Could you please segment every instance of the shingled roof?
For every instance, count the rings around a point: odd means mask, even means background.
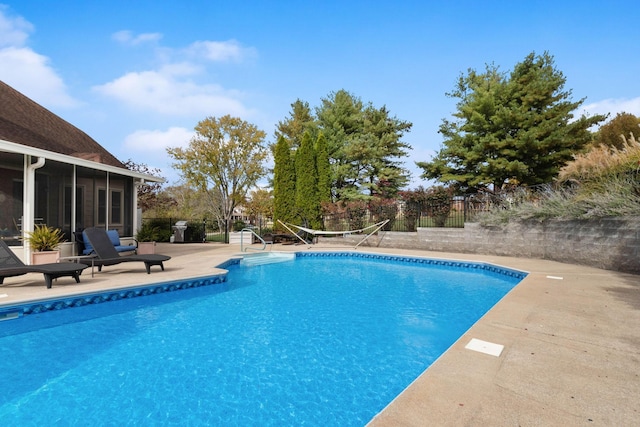
[[[93,139],[82,131],[1,81],[0,82],[0,139],[27,146],[93,161],[112,166],[124,168],[123,164]]]

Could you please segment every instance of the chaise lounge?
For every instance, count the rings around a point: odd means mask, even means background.
[[[9,247],[4,241],[0,240],[0,284],[3,284],[4,278],[18,276],[30,273],[43,273],[47,288],[52,288],[52,280],[62,277],[69,276],[74,278],[77,284],[80,282],[79,276],[88,265],[77,263],[55,263],[36,265],[25,265]]]
[[[119,234],[117,230],[108,230],[107,234],[109,237],[112,244],[118,253],[127,252],[135,252],[137,248],[136,245],[126,245],[121,243]],[[92,246],[86,237],[84,231],[74,232],[76,238],[76,242],[78,246],[78,251],[84,255],[91,255],[94,251]]]
[[[107,266],[114,265],[126,262],[143,262],[146,268],[147,274],[150,274],[150,267],[154,265],[159,265],[164,272],[164,261],[168,261],[172,257],[165,255],[156,254],[134,255],[120,255],[116,250],[105,229],[102,229],[93,227],[83,230],[84,235],[90,243],[96,256],[90,260],[80,262],[92,263],[98,267],[98,271],[101,271],[103,266]]]

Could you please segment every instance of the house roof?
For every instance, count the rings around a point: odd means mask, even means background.
[[[26,146],[96,162],[120,168],[125,168],[121,162],[87,134],[1,81],[0,82],[0,139]]]

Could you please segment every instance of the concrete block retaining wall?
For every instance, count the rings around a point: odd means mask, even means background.
[[[528,221],[500,226],[484,227],[477,223],[466,223],[464,228],[421,228],[412,233],[398,232],[383,232],[369,238],[361,247],[367,246],[412,249],[420,249],[434,251],[485,254],[546,259],[575,264],[586,265],[606,269],[640,274],[640,217],[624,218],[607,218],[598,220],[548,221]],[[355,235],[342,238],[331,238],[332,244],[340,241],[346,245],[356,245],[363,237]]]

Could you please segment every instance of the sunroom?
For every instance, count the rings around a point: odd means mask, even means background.
[[[0,139],[0,238],[8,243],[27,262],[30,258],[30,248],[23,244],[25,234],[33,230],[36,224],[42,224],[62,230],[66,241],[62,246],[62,256],[76,255],[74,232],[95,226],[118,231],[123,238],[134,237],[140,214],[137,208],[137,186],[150,182],[160,182],[160,178],[89,160],[14,143]]]

